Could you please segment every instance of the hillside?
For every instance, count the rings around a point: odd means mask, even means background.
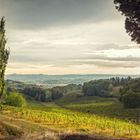
[[[26,83],[31,84],[46,85],[47,87],[62,86],[69,84],[83,84],[85,82],[92,80],[104,79],[108,79],[114,77],[123,77],[125,78],[129,76],[127,75],[113,75],[99,74],[95,74],[79,75],[73,75],[75,74],[67,75],[52,75],[36,74],[10,74],[12,75],[7,75],[6,78],[7,79],[15,81],[25,82]],[[133,78],[139,77],[139,75],[128,75],[131,76]]]
[[[59,99],[56,103],[62,107],[72,110],[78,111],[81,112],[90,114],[94,114],[105,117],[105,116],[111,118],[115,118],[123,120],[127,120],[133,122],[140,123],[140,118],[137,117],[140,117],[140,108],[134,109],[125,109],[119,100],[115,98],[106,98],[94,96],[80,96],[80,93],[74,93],[63,97],[64,98]],[[136,122],[137,121],[139,122]]]
[[[71,84],[63,87],[59,86],[51,88],[44,88],[44,86],[35,85],[31,84],[26,84],[22,82],[18,82],[10,80],[6,80],[6,85],[9,95],[13,95],[10,93],[16,91],[26,97],[27,102],[27,106],[19,107],[9,106],[3,103],[0,104],[0,134],[4,139],[8,139],[29,140],[41,140],[45,139],[50,140],[118,140],[140,140],[140,108],[125,108],[123,104],[120,99],[123,95],[127,95],[127,91],[133,91],[131,95],[132,97],[135,92],[139,94],[140,89],[139,86],[140,78],[134,79],[129,77],[127,78],[113,78],[109,79],[95,80],[87,82],[82,85]]]
[[[114,99],[110,98],[109,99],[96,97],[89,98],[85,97],[79,97],[79,93],[77,96],[75,93],[75,96],[68,95],[64,97],[56,102],[48,103],[44,103],[33,101],[29,101],[26,108],[12,107],[4,105],[0,105],[0,117],[2,122],[6,122],[6,124],[14,126],[16,128],[16,132],[7,134],[13,137],[18,137],[22,139],[26,134],[29,140],[33,137],[37,135],[39,138],[41,134],[45,137],[48,137],[50,134],[52,139],[53,136],[53,139],[63,137],[67,139],[68,135],[75,138],[79,135],[79,137],[87,137],[85,136],[91,137],[91,140],[104,139],[111,139],[115,136],[115,140],[120,137],[123,140],[127,138],[140,139],[140,127],[137,123],[135,124],[134,120],[136,120],[135,111],[140,115],[140,109],[134,109],[126,110],[122,108],[121,104]],[[111,138],[105,138],[109,136]]]
[[[140,140],[140,47],[140,0],[48,0],[0,0],[0,92],[0,140]]]

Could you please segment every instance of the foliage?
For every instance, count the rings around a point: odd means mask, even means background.
[[[124,86],[131,80],[133,79],[129,76],[127,78],[123,78],[122,76],[122,78],[118,77],[114,78],[111,78],[110,81],[114,87],[119,86]]]
[[[116,8],[120,11],[121,11],[122,14],[126,16],[125,23],[125,27],[126,31],[131,37],[132,41],[134,41],[139,44],[140,44],[140,9],[139,11],[140,7],[140,1],[138,0],[114,0],[115,5],[116,3]]]
[[[129,84],[127,84],[121,89],[121,93],[120,100],[124,105],[124,107],[129,108],[135,108],[140,107],[140,85],[139,87],[140,83],[140,78],[136,78],[138,79],[132,79],[132,80],[127,83]]]
[[[84,83],[83,87],[83,91],[85,95],[92,96],[107,96],[109,92],[111,89],[111,85],[109,80],[97,80],[95,81],[91,81],[87,83]]]
[[[140,78],[135,78],[137,79],[131,79],[124,87],[121,92],[123,93],[121,94],[125,94],[126,91],[131,90],[134,92],[136,92],[140,93],[140,85],[139,87],[140,83]]]
[[[45,86],[32,85],[23,83],[23,82],[14,81],[10,80],[6,80],[6,86],[7,92],[13,92],[15,91],[23,93],[28,99],[35,99],[37,101],[49,102],[51,101],[59,98],[66,94],[67,94],[72,91],[79,90],[83,89],[82,88],[82,85],[70,84],[62,87],[60,86],[50,88],[46,88]]]
[[[36,85],[37,86],[29,86],[24,88],[22,92],[26,95],[33,97],[34,99],[40,101],[44,102],[46,98],[46,93],[44,89]]]
[[[83,85],[83,89],[82,90],[85,96],[97,96],[104,97],[113,96],[117,96],[112,94],[114,93],[114,92],[118,94],[119,89],[121,89],[121,87],[125,86],[131,79],[130,77],[126,78],[122,78],[116,77],[117,78],[106,79],[96,80],[84,83]]]
[[[140,107],[140,94],[139,93],[131,92],[133,91],[128,91],[128,92],[123,95],[122,95],[121,99],[123,103],[125,108],[135,108]]]
[[[2,97],[4,90],[5,83],[4,80],[5,70],[8,60],[9,55],[9,51],[5,48],[6,43],[5,34],[5,28],[4,30],[5,26],[5,22],[4,17],[3,17],[0,22],[0,99]]]
[[[12,106],[22,107],[26,106],[26,101],[23,96],[19,93],[13,92],[15,93],[10,93],[5,100],[5,104]]]
[[[55,87],[51,89],[51,91],[52,95],[51,95],[53,100],[54,100],[58,99],[62,97],[64,92],[65,92],[63,88],[64,87]]]
[[[65,86],[61,87],[63,86],[59,87],[61,86],[53,87],[51,90],[51,94],[52,100],[54,100],[58,99],[62,97],[70,92],[77,90],[81,90],[82,89],[82,85],[70,84]]]

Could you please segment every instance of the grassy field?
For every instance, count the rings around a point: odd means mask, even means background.
[[[140,111],[138,108],[136,114],[135,110],[125,110],[117,100],[109,98],[107,99],[103,98],[91,97],[81,97],[73,95],[68,95],[55,103],[42,103],[33,101],[28,103],[27,108],[20,108],[3,105],[0,105],[0,118],[7,122],[6,119],[12,120],[12,123],[16,126],[18,121],[18,126],[23,127],[25,132],[29,129],[31,134],[36,131],[40,132],[48,130],[57,133],[76,133],[92,134],[117,137],[125,137],[137,139],[140,138],[140,125],[133,120],[137,120],[137,116],[135,114],[139,115]]]
[[[59,104],[59,105],[68,109],[75,110],[81,112],[90,114],[94,114],[105,117],[121,119],[126,121],[130,121],[137,124],[140,123],[140,108],[138,109],[125,109],[118,99],[116,98],[103,98],[91,96],[83,97],[84,96],[79,96],[74,93],[75,94],[70,94],[62,98],[56,103]]]

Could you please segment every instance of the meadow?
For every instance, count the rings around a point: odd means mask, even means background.
[[[136,110],[131,109],[131,110],[124,110],[120,103],[113,98],[109,98],[89,97],[81,97],[77,95],[73,96],[72,94],[66,96],[59,100],[55,102],[47,103],[42,103],[34,101],[29,101],[27,107],[25,108],[13,107],[5,105],[0,105],[0,113],[4,120],[4,116],[9,117],[14,121],[14,119],[16,119],[20,122],[21,121],[27,122],[33,124],[29,127],[31,132],[42,130],[49,130],[56,133],[74,133],[93,134],[114,137],[122,137],[138,139],[140,138],[140,126],[137,121],[133,121],[137,119],[135,115],[136,113],[134,113]],[[137,109],[137,111],[137,115],[140,113],[140,109]],[[37,125],[36,130],[35,128],[31,126],[33,125]],[[29,129],[28,127],[27,130]]]
[[[122,103],[116,98],[107,98],[91,96],[80,96],[80,92],[79,94],[72,93],[74,94],[69,94],[66,96],[60,99],[57,103],[61,106],[68,109],[75,110],[81,112],[91,114],[95,114],[104,117],[115,118],[127,121],[130,121],[134,123],[139,124],[140,122],[140,110],[139,108],[133,109],[128,109],[124,108]]]

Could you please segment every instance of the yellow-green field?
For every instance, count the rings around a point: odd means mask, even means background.
[[[91,96],[84,97],[84,96],[79,97],[74,93],[75,94],[70,94],[62,98],[58,101],[57,100],[57,104],[63,107],[71,110],[75,110],[81,112],[91,114],[95,114],[100,116],[112,118],[116,118],[127,121],[130,121],[137,124],[139,120],[139,124],[140,122],[140,108],[136,109],[125,109],[118,99],[116,98],[103,98]]]
[[[72,132],[70,133],[76,132],[90,134],[96,134],[108,136],[119,137],[130,137],[136,139],[136,138],[140,138],[140,126],[137,122],[138,117],[136,116],[140,114],[140,109],[134,110],[125,110],[121,105],[116,99],[108,99],[93,97],[86,97],[68,96],[61,99],[55,103],[45,103],[33,102],[29,102],[26,108],[21,108],[8,106],[4,105],[0,105],[0,115],[4,120],[4,116],[16,119],[19,121],[25,121],[29,123],[31,122],[34,125],[38,126],[41,131],[41,129],[40,128],[53,131],[56,132]],[[32,131],[36,131],[34,130],[33,130],[30,128]]]

